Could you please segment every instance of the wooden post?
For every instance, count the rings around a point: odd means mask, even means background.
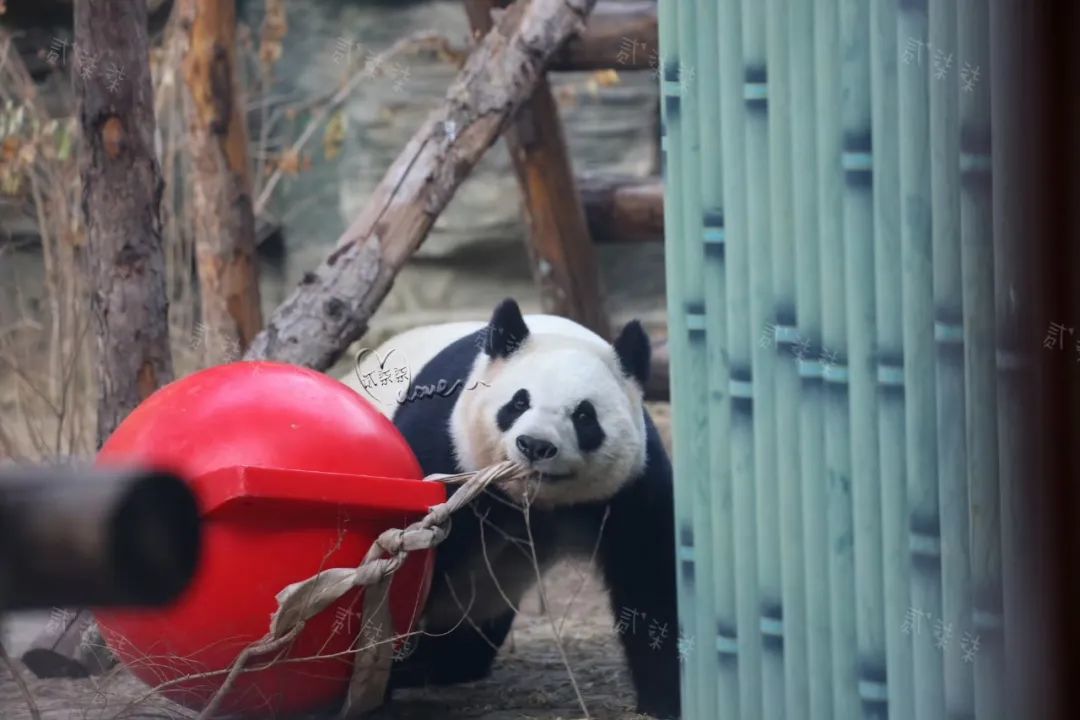
[[[910,559],[905,444],[905,418],[902,321],[903,305],[899,268],[901,264],[897,66],[904,46],[897,43],[897,0],[884,0],[870,4],[870,17],[873,191],[874,219],[875,326],[877,354],[879,475],[881,492],[883,571],[883,610],[885,619],[887,706],[891,717],[915,717],[913,637],[904,624],[910,603]]]
[[[792,351],[797,330],[795,243],[793,215],[791,77],[789,58],[789,3],[785,0],[767,0],[766,44],[768,104],[770,231],[775,326],[772,345],[775,354],[777,517],[780,548],[783,646],[781,651],[784,676],[784,706],[789,717],[796,709],[803,713],[809,702],[809,684],[806,609],[806,551],[803,533],[799,446],[799,389],[798,360]]]
[[[751,241],[748,230],[747,157],[745,150],[745,110],[742,22],[742,4],[736,0],[722,0],[718,7],[718,28],[721,152],[723,167],[726,338],[721,346],[727,349],[729,367],[730,423],[730,451],[732,540],[735,559],[736,629],[726,628],[728,651],[733,650],[738,663],[739,717],[764,717],[762,707],[762,661],[761,604],[757,573],[756,490],[752,481],[754,457],[753,433],[754,391],[752,371],[752,343],[758,339],[745,318],[750,306],[751,289],[749,280]],[[669,193],[664,203],[675,200]],[[665,82],[680,78],[665,76]]]
[[[856,662],[851,670],[855,675],[857,694],[865,717],[887,716],[887,686],[882,555],[881,488],[879,482],[879,457],[877,363],[874,344],[876,336],[873,167],[870,25],[870,5],[856,0],[846,0],[839,5],[840,45],[846,49],[841,60],[843,204],[843,243],[848,372],[850,447],[850,520],[853,533],[853,575],[851,579],[855,602]]]
[[[797,330],[794,344],[788,351],[796,358],[799,377],[799,459],[805,567],[807,665],[808,669],[808,704],[805,716],[811,720],[832,718],[831,616],[828,583],[828,552],[826,489],[820,479],[825,476],[824,439],[824,384],[820,367],[810,355],[811,349],[821,347],[823,324],[821,261],[822,243],[819,232],[816,174],[817,162],[817,137],[816,84],[819,76],[815,58],[815,37],[818,33],[814,7],[809,3],[791,3],[789,10],[788,36],[790,85],[790,114],[798,120],[791,123],[792,165],[792,227],[794,234],[795,289]]]
[[[531,96],[522,106],[504,133],[521,189],[529,225],[529,248],[534,274],[541,288],[541,301],[546,312],[567,316],[606,337],[610,335],[600,289],[595,249],[592,245],[565,145],[561,123],[556,105],[546,78],[540,77]],[[496,0],[466,0],[465,7],[475,37],[488,33],[492,26],[490,10],[499,4]]]
[[[676,93],[669,94],[661,85],[663,99],[661,127],[666,200],[665,207],[665,261],[670,359],[676,371],[671,386],[672,408],[683,409],[689,375],[681,372],[686,366],[684,348],[689,326],[680,295],[687,287],[683,281],[684,249],[682,245],[684,216],[679,200],[683,191],[683,127],[680,98]],[[674,510],[678,556],[677,579],[678,626],[680,635],[687,637],[707,637],[703,628],[699,630],[696,603],[699,591],[696,580],[697,554],[694,530],[696,492],[692,483],[674,482]],[[681,61],[678,32],[679,15],[683,6],[678,0],[659,0],[661,75],[676,74]],[[696,655],[689,658],[680,675],[681,711],[683,717],[698,717],[698,674],[692,668],[703,664]],[[672,463],[675,479],[694,472],[688,466],[689,454],[689,435],[680,424],[674,424],[677,413],[673,413],[671,432]]]
[[[940,557],[942,581],[942,625],[954,629],[954,637],[962,639],[971,629],[971,571],[965,411],[964,333],[961,257],[959,106],[963,92],[958,72],[941,74],[942,57],[957,46],[957,3],[932,3],[929,8],[928,45],[935,49],[929,93],[932,264],[936,353],[936,391],[938,434],[938,488],[941,547]],[[959,641],[944,644],[943,655],[945,713],[947,717],[975,716],[972,661]]]
[[[255,244],[255,234],[243,100],[236,79],[235,51],[236,13],[235,0],[183,0],[180,5],[180,21],[188,42],[182,65],[188,92],[184,95],[189,123],[194,192],[195,240],[204,336],[215,341],[203,344],[210,363],[214,361],[214,349],[235,348],[236,352],[225,352],[226,359],[248,345],[262,325]]]

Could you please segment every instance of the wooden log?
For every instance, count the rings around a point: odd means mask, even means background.
[[[180,26],[188,40],[182,64],[186,84],[185,103],[190,132],[190,151],[194,197],[195,241],[203,326],[208,335],[242,350],[262,327],[262,319],[255,248],[255,225],[247,147],[248,143],[243,100],[238,84],[235,57],[236,13],[235,0],[182,0],[178,6]]]
[[[504,133],[523,197],[529,228],[528,248],[535,278],[541,289],[541,303],[545,312],[566,316],[607,337],[609,329],[600,291],[596,253],[590,241],[584,213],[576,188],[557,107],[546,79],[541,77],[528,101],[524,103]],[[502,4],[497,0],[465,0],[465,7],[475,37],[485,34],[491,29],[491,10]]]
[[[658,70],[658,38],[657,3],[653,0],[640,0],[632,2],[599,2],[588,20],[585,31],[580,37],[570,39],[550,61],[549,70],[562,71],[602,70],[606,69],[627,70]]]
[[[414,135],[373,192],[366,208],[341,237],[335,249],[315,271],[307,273],[296,290],[279,306],[246,352],[246,359],[273,359],[323,370],[331,366],[349,346],[366,331],[368,320],[386,295],[397,272],[421,244],[435,220],[488,147],[495,142],[511,115],[526,101],[541,78],[548,58],[569,36],[580,31],[596,0],[534,0],[513,5],[471,54],[442,104]]]
[[[601,174],[578,175],[577,182],[586,215],[590,235],[595,243],[604,244],[647,242],[663,242],[663,185],[659,178],[640,178],[629,176]]]

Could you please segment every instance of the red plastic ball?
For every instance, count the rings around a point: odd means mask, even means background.
[[[136,676],[188,708],[202,709],[222,683],[226,672],[242,649],[266,635],[279,590],[329,567],[357,567],[380,532],[419,520],[431,506],[445,501],[445,489],[439,484],[421,482],[421,469],[409,446],[393,425],[356,392],[327,375],[291,365],[263,362],[240,362],[200,371],[159,389],[130,414],[107,441],[99,454],[99,464],[139,463],[176,472],[189,480],[204,520],[200,563],[191,585],[175,603],[159,609],[100,610],[95,613],[107,644]],[[266,668],[240,674],[218,711],[262,717],[330,709],[343,700],[351,673],[361,622],[362,590],[354,590],[310,620],[288,650],[277,656],[256,658],[249,666]],[[411,630],[426,599],[432,571],[432,551],[413,553],[392,580],[390,598],[394,629],[399,635]]]

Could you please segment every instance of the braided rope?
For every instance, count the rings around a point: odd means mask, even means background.
[[[251,658],[282,649],[298,635],[308,620],[355,588],[365,587],[362,632],[368,628],[376,628],[376,634],[364,633],[368,642],[357,649],[348,695],[341,713],[342,718],[357,717],[381,705],[392,659],[392,642],[380,636],[383,628],[390,627],[389,605],[386,601],[391,578],[402,565],[410,552],[434,548],[447,537],[450,517],[494,483],[516,488],[533,476],[529,470],[511,461],[504,461],[473,472],[449,475],[435,474],[425,477],[425,481],[462,485],[447,501],[432,507],[424,518],[403,529],[389,529],[380,534],[358,567],[352,568],[330,568],[302,581],[288,585],[276,595],[278,607],[271,618],[268,634],[243,650],[233,663],[223,683],[199,715],[198,720],[211,718],[240,673]]]

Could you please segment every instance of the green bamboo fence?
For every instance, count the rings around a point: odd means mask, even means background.
[[[1028,571],[1020,561],[1033,535],[1018,513],[1002,518],[1002,502],[1022,503],[1024,440],[1008,430],[1025,409],[1030,357],[1017,346],[1019,309],[1007,293],[1031,282],[1018,250],[1021,200],[991,180],[1020,170],[1020,146],[997,138],[1018,98],[1020,74],[1005,70],[1019,51],[1008,27],[1015,10],[991,8],[988,0],[660,0],[666,243],[684,708],[686,718],[1013,718],[1038,685],[1030,671],[1005,680],[1004,652],[1031,658],[1037,638],[1026,637],[1036,608],[1023,591]]]

